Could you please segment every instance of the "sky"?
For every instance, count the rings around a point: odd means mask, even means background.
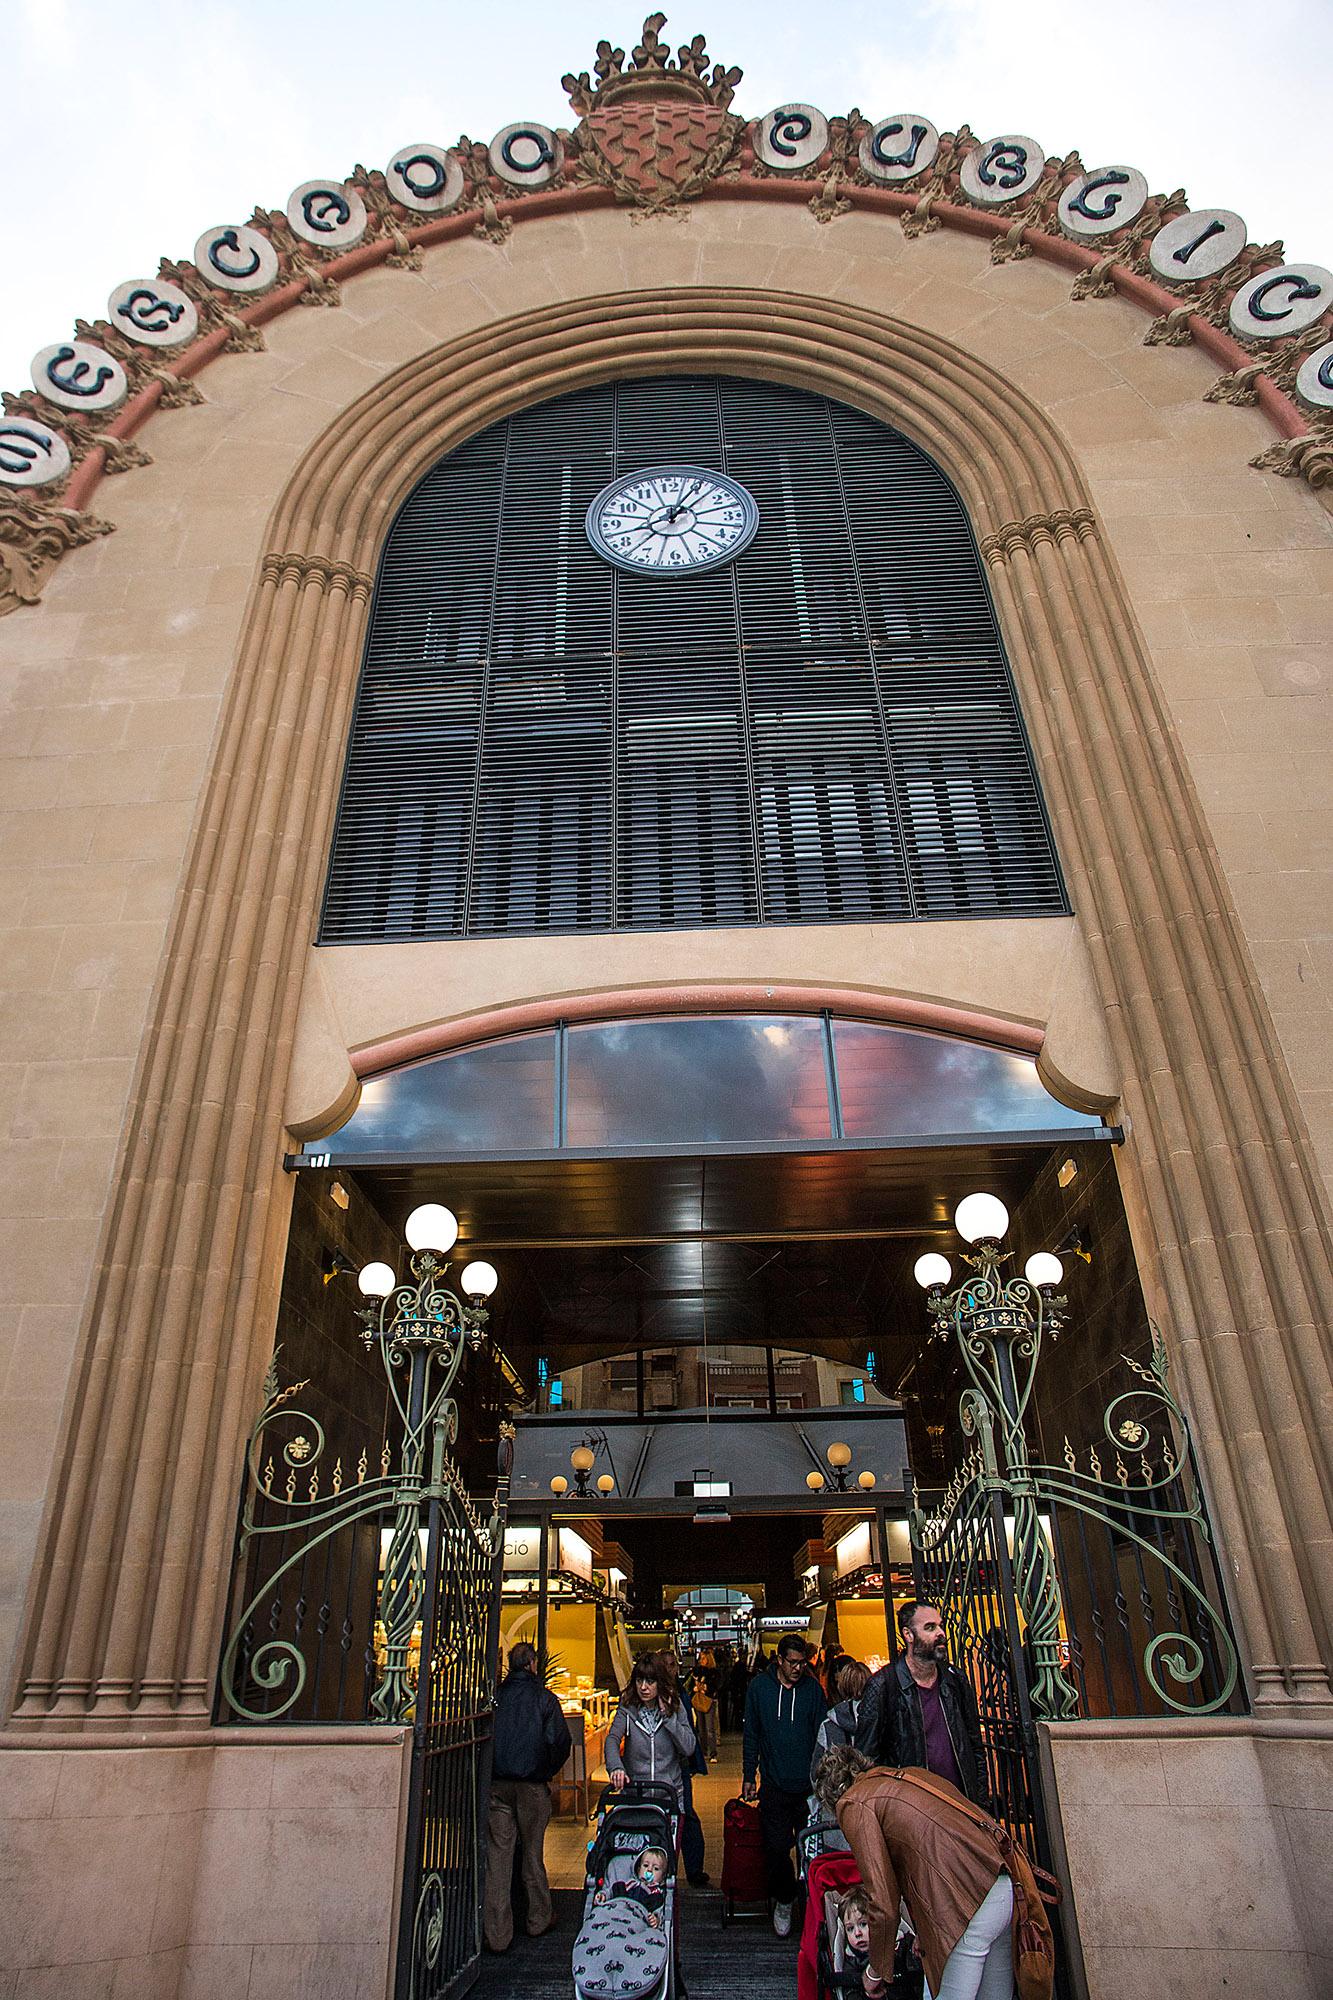
[[[0,0],[0,163],[8,196],[0,226],[0,387],[26,388],[32,354],[71,333],[75,317],[97,318],[116,284],[155,273],[159,257],[187,258],[204,227],[245,220],[256,204],[279,209],[300,182],[379,165],[407,141],[483,138],[518,118],[573,124],[559,76],[591,67],[599,38],[632,49],[646,9],[616,0],[508,0],[504,7],[425,0],[402,6],[302,0]],[[1193,206],[1237,209],[1259,243],[1282,237],[1292,261],[1333,265],[1326,164],[1333,49],[1333,0],[1007,0],[905,0],[895,8],[852,0],[677,0],[664,33],[675,46],[704,31],[712,58],[745,70],[735,109],[752,116],[795,98],[831,114],[922,112],[944,131],[965,119],[981,137],[1025,132],[1053,155],[1078,149],[1088,167],[1124,162],[1141,168],[1155,192],[1184,186]]]

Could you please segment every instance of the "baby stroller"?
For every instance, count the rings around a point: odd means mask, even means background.
[[[589,1846],[585,1877],[585,1901],[581,1925],[573,1950],[574,2000],[676,2000],[679,1985],[676,1964],[676,1877],[679,1806],[674,1790],[662,1784],[632,1783],[619,1790],[605,1789],[597,1802],[597,1830]],[[641,1904],[613,1893],[618,1884],[632,1882],[637,1857],[645,1847],[660,1847],[668,1856],[664,1901],[657,1927]]]
[[[845,1849],[805,1853],[808,1911],[798,1966],[798,1993],[802,2000],[849,2000],[864,1993],[862,1969],[847,1964],[847,1943],[839,1909],[843,1894],[861,1881],[854,1857]],[[900,1922],[892,1977],[885,2000],[922,2000],[923,1976],[912,1933],[904,1922]]]

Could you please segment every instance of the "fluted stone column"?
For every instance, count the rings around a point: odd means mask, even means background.
[[[271,1328],[289,1203],[281,1168],[281,1108],[309,927],[318,892],[346,730],[370,579],[349,565],[307,554],[265,557],[170,938],[154,1024],[137,1089],[124,1169],[93,1309],[91,1344],[75,1400],[67,1466],[18,1717],[115,1724],[163,1717],[197,1724],[209,1717],[219,1593],[226,1590],[236,1497],[235,1439],[244,1435],[264,1357],[256,1328]]]

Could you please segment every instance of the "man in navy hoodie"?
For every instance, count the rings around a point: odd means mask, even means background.
[[[779,1640],[774,1666],[751,1681],[746,1698],[743,1741],[743,1798],[754,1799],[757,1789],[775,1931],[780,1938],[790,1935],[796,1886],[791,1854],[797,1836],[807,1817],[810,1763],[827,1704],[816,1677],[809,1671],[807,1648],[800,1635],[788,1633]]]

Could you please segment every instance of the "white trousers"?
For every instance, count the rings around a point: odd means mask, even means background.
[[[944,1965],[939,1989],[933,2000],[1012,2000],[1014,1991],[1011,1931],[1013,1908],[1013,1886],[1009,1875],[1001,1873],[985,1897]],[[928,1986],[925,2000],[932,2000]]]

